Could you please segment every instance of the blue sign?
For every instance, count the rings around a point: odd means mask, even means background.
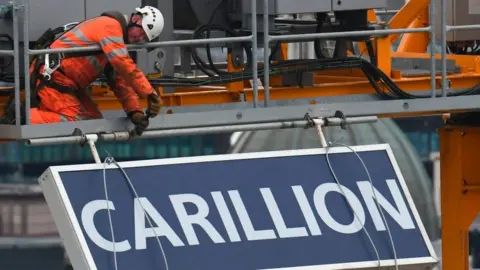
[[[74,269],[115,269],[114,252],[119,269],[139,270],[166,269],[164,254],[170,269],[180,270],[195,269],[221,270],[288,269],[348,269],[398,265],[415,266],[424,269],[435,266],[436,256],[426,233],[391,150],[388,145],[353,146],[369,170],[373,186],[359,158],[347,148],[330,148],[329,157],[338,181],[333,176],[327,164],[325,149],[317,149],[193,157],[118,163],[129,177],[138,197],[134,195],[128,181],[115,165],[107,165],[106,178],[108,202],[106,198],[102,164],[96,164],[50,167],[39,180],[73,265]],[[115,245],[113,244],[108,207],[112,221]]]

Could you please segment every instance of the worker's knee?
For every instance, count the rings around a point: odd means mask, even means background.
[[[56,89],[46,87],[37,92],[40,100],[40,106],[50,111],[55,112],[59,112],[65,115],[72,116],[77,115],[81,113],[82,107],[81,103],[76,96],[69,93],[63,93],[56,90]]]
[[[57,113],[37,108],[32,108],[30,111],[30,120],[31,124],[43,124],[52,123],[65,122],[69,120],[65,117]]]
[[[67,115],[60,113],[50,111],[45,109],[39,108],[32,108],[30,111],[30,116],[31,124],[43,124],[50,123],[69,122],[74,121],[91,120],[92,117],[82,114],[77,114],[77,115],[70,113]]]

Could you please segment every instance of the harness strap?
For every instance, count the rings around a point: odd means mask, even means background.
[[[61,85],[51,80],[46,80],[39,72],[42,65],[44,65],[44,57],[42,55],[36,57],[36,64],[31,77],[30,83],[32,91],[32,99],[31,101],[32,107],[39,104],[38,90],[43,86],[47,86],[53,88],[62,93],[75,94],[75,89]],[[85,52],[69,52],[50,54],[49,57],[50,62],[58,63],[62,59],[77,57],[95,56],[104,53],[101,51]],[[122,13],[117,11],[106,11],[99,16],[107,16],[116,20],[120,23],[122,30],[124,43],[128,45],[128,28],[126,19]],[[52,44],[47,44],[49,40],[54,40],[54,36],[63,32],[65,28],[59,27],[53,30],[49,29],[41,36],[37,42],[37,44],[48,47]],[[108,62],[103,72],[111,89],[114,90],[114,69]],[[58,71],[65,75],[65,73],[60,67],[55,71]],[[38,79],[41,82],[37,85]],[[35,59],[32,59],[33,62]]]
[[[127,21],[123,14],[121,12],[115,11],[106,11],[101,14],[101,16],[107,16],[112,18],[118,21],[120,24],[122,28],[122,31],[125,45],[126,44],[128,44],[128,30]]]
[[[106,16],[112,18],[116,20],[120,23],[122,30],[124,43],[128,45],[128,36],[127,23],[125,18],[123,14],[117,11],[106,11],[108,12],[104,12],[99,16]],[[88,52],[71,52],[59,53],[59,55],[62,59],[66,58],[77,57],[83,57],[102,54],[103,53],[102,51],[98,51],[90,52],[86,51]]]

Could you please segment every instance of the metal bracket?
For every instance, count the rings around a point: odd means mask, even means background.
[[[326,123],[324,119],[320,119],[316,118],[318,119],[313,119],[317,132],[317,133],[319,137],[322,148],[324,148],[328,146],[328,144],[327,142],[324,134],[322,128],[325,124]]]
[[[157,54],[157,58],[159,60],[155,62],[154,67],[158,72],[163,72],[164,68],[165,68],[166,56],[166,50],[162,48],[159,48]]]
[[[466,180],[463,180],[462,183],[463,187],[464,185],[463,194],[464,194],[468,192],[469,191],[480,191],[480,185],[472,185],[468,184]]]
[[[46,53],[48,54],[45,54],[44,69],[42,73],[43,76],[48,80],[50,80],[53,73],[54,72],[59,68],[61,64],[61,60],[63,59],[63,55],[62,53],[58,53],[56,59],[50,61],[50,54]]]
[[[93,157],[95,161],[95,163],[100,164],[101,162],[100,156],[99,155],[95,144],[98,140],[98,135],[94,134],[87,134],[85,136]]]
[[[306,119],[308,123],[306,127],[306,128],[311,127],[315,127],[320,140],[321,146],[324,148],[329,146],[329,145],[326,140],[326,138],[323,132],[323,127],[330,126],[339,126],[343,129],[346,130],[346,126],[348,121],[344,114],[340,111],[336,111],[334,117],[332,118],[311,118],[308,114],[308,112],[305,116],[305,120]],[[355,119],[357,118],[352,118]]]
[[[83,147],[86,143],[88,144],[96,164],[97,163],[101,163],[101,160],[97,150],[96,147],[95,143],[99,140],[99,136],[96,134],[84,134],[80,129],[76,128],[75,128],[73,133],[72,136],[76,136],[76,137],[80,136],[81,138],[78,143],[79,143],[80,147]]]
[[[231,46],[232,60],[232,64],[235,68],[239,68],[243,66],[244,62],[244,51],[243,47],[239,44],[232,44]]]
[[[344,130],[346,130],[346,126],[347,120],[346,122],[346,117],[343,112],[342,112],[338,110],[337,110],[334,115],[335,118],[337,118],[341,119],[340,127]],[[326,121],[326,125],[330,124],[328,123],[329,119],[327,118],[324,120]]]

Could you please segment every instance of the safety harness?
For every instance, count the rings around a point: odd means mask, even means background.
[[[96,51],[92,52],[72,52],[54,53],[34,56],[31,60],[30,65],[35,60],[35,65],[30,80],[30,85],[32,93],[31,107],[37,107],[40,101],[38,95],[38,90],[45,86],[53,88],[60,92],[74,95],[76,89],[59,84],[51,80],[52,74],[56,71],[60,72],[64,75],[66,75],[64,71],[60,68],[61,60],[74,57],[82,57],[98,55],[104,53],[101,51]],[[47,31],[42,34],[35,44],[34,49],[45,49],[50,48],[51,44],[66,33],[85,21],[77,23],[72,23],[56,28],[53,30],[49,28]],[[124,44],[128,44],[128,28],[132,26],[128,25],[123,14],[117,11],[108,11],[101,14],[100,16],[108,16],[118,21],[122,28]],[[114,89],[115,81],[114,70],[110,63],[107,63],[104,69],[104,74],[108,84],[113,91]],[[40,75],[40,68],[44,65],[44,72]],[[37,85],[38,79],[41,82]]]

